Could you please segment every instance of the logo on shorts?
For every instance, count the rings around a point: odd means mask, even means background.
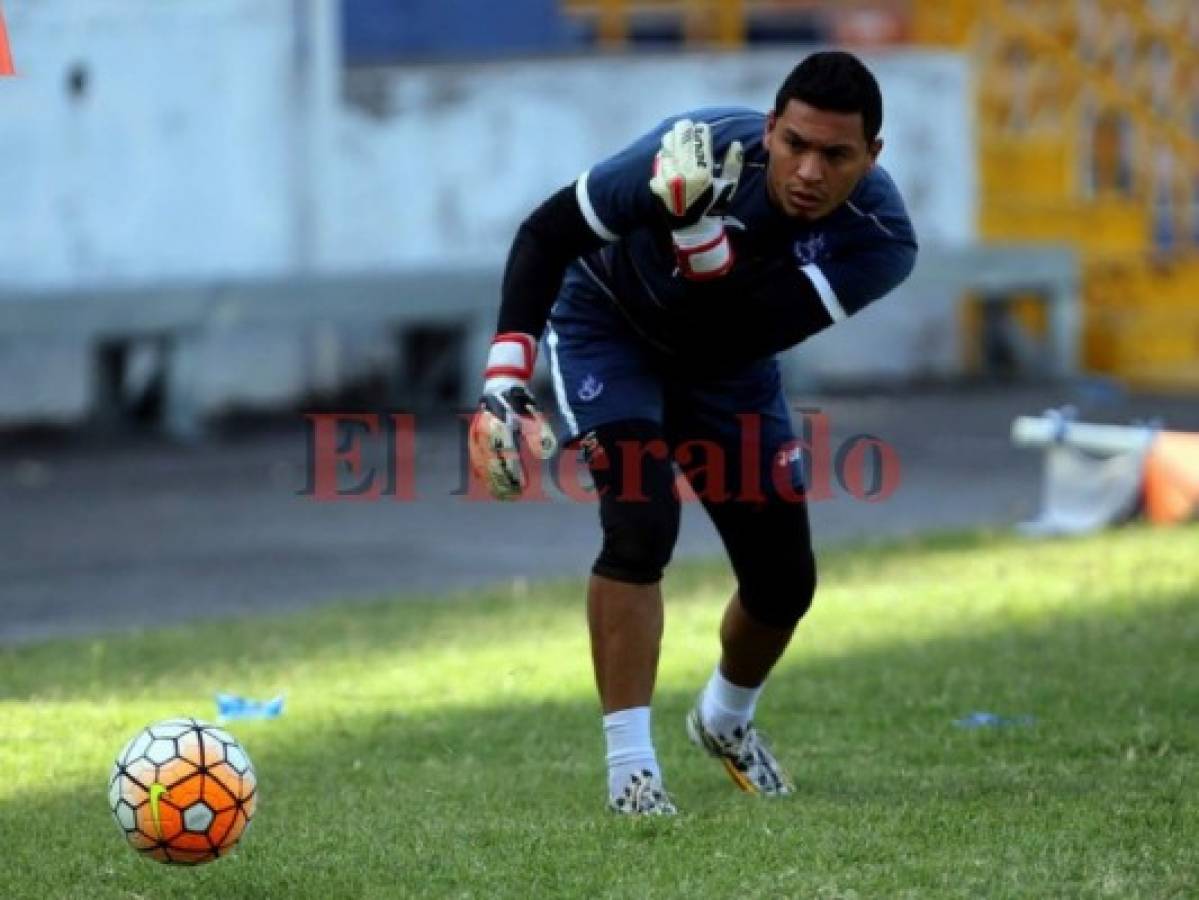
[[[577,392],[578,399],[583,402],[589,402],[597,398],[602,392],[605,384],[594,376],[589,374],[584,379]]]
[[[796,446],[789,449],[780,450],[776,455],[776,465],[779,467],[786,467],[791,464],[802,462],[803,455],[800,447]]]
[[[805,240],[797,240],[793,247],[793,252],[800,265],[807,265],[817,262],[825,256],[827,251],[824,234],[817,233]]]

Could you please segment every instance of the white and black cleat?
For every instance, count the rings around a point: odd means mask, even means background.
[[[627,783],[620,795],[610,798],[608,805],[609,810],[622,815],[645,816],[668,816],[677,814],[677,808],[656,777],[646,768],[639,773],[631,774]]]
[[[708,730],[702,720],[699,703],[687,715],[686,729],[691,742],[721,762],[726,772],[739,789],[746,793],[766,797],[779,797],[793,794],[796,786],[790,775],[777,760],[762,736],[750,722],[744,729],[738,728],[730,735],[717,734]]]

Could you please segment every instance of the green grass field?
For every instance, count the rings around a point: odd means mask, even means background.
[[[721,564],[680,567],[667,579],[667,627],[654,728],[667,783],[684,814],[673,820],[629,821],[604,813],[603,749],[583,622],[580,581],[445,600],[345,606],[287,618],[222,623],[0,650],[0,897],[592,897],[1199,896],[1199,527],[1170,531],[1131,529],[1080,541],[1036,543],[995,535],[955,536],[826,553],[817,603],[759,707],[759,721],[798,778],[799,796],[773,803],[739,795],[714,763],[689,747],[682,718],[715,661],[715,626],[732,582]],[[141,725],[179,714],[211,719],[218,689],[265,697],[286,691],[288,710],[278,721],[232,724],[258,768],[262,806],[242,846],[228,859],[194,869],[161,866],[127,850],[106,808],[105,785],[113,755]],[[1030,726],[965,731],[952,723],[975,710],[1036,717]]]

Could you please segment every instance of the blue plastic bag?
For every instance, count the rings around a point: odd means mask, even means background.
[[[994,713],[983,711],[975,711],[962,718],[955,720],[953,724],[960,728],[966,729],[997,728],[1020,726],[1029,726],[1035,723],[1035,718],[1030,715],[1024,715],[1012,717],[1002,716]]]
[[[275,719],[283,713],[284,696],[280,695],[265,701],[259,701],[237,695],[218,693],[216,699],[218,717],[221,722],[250,719]]]

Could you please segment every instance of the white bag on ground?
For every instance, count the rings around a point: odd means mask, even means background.
[[[1056,444],[1046,448],[1041,510],[1037,519],[1018,526],[1023,533],[1033,536],[1043,536],[1086,533],[1129,520],[1136,514],[1140,505],[1145,455],[1145,447],[1100,458],[1064,444]]]

